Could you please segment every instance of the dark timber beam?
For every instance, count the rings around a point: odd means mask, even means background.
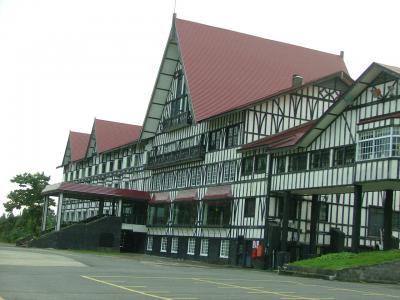
[[[290,192],[284,192],[283,199],[283,204],[282,219],[282,223],[281,242],[281,251],[287,251],[287,247],[288,229],[288,224],[289,218],[288,220],[289,204]]]
[[[388,250],[393,248],[392,236],[392,232],[393,204],[393,190],[386,190],[384,204],[384,229],[383,242],[383,246],[384,250]]]
[[[112,214],[110,215],[115,216],[115,200],[112,200]]]
[[[311,213],[310,234],[310,254],[316,254],[317,236],[317,227],[319,218],[320,208],[319,195],[313,194],[312,196]]]
[[[104,209],[104,200],[102,199],[100,200],[99,201],[99,208],[98,215],[101,216],[103,215]]]
[[[354,188],[354,199],[353,214],[353,218],[352,239],[352,247],[351,247],[353,252],[357,252],[359,251],[360,239],[360,231],[361,219],[362,197],[362,186],[360,185],[355,185]]]

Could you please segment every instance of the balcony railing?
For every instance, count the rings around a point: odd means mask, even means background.
[[[167,132],[175,130],[189,125],[192,124],[192,118],[191,114],[188,110],[187,112],[180,113],[177,115],[169,118],[162,121],[163,131],[163,132]]]
[[[203,160],[205,155],[205,145],[196,145],[196,146],[175,151],[163,154],[157,154],[151,151],[147,163],[145,166],[146,169],[155,169],[169,166],[182,163],[195,161],[199,160]]]

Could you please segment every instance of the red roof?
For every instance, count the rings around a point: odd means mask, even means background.
[[[95,127],[96,141],[97,153],[102,153],[119,147],[133,143],[139,139],[142,128],[142,126],[121,123],[96,119],[95,120]]]
[[[67,182],[62,182],[62,183],[50,185],[46,186],[44,190],[42,191],[42,195],[56,195],[62,193],[66,193],[84,196],[93,196],[107,198],[121,198],[131,200],[146,201],[150,201],[150,195],[148,192],[126,189],[121,189],[101,186],[88,184],[82,184]]]
[[[347,69],[343,60],[340,56],[245,34],[179,19],[175,19],[175,25],[184,68],[192,101],[193,108],[196,121],[203,120],[250,104],[279,93],[292,87],[292,76],[296,74],[302,76],[304,84],[328,75],[343,71],[347,73]]]
[[[77,132],[70,131],[69,139],[71,154],[71,161],[77,161],[82,159],[85,158],[86,152],[88,145],[90,137],[90,134]]]
[[[317,120],[314,120],[286,130],[270,136],[261,139],[243,146],[242,149],[246,150],[256,148],[265,148],[273,150],[283,148],[290,147],[296,145],[299,140],[313,127]]]

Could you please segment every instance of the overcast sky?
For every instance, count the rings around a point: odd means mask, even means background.
[[[30,1],[14,0],[0,0],[0,153],[2,160],[0,171],[0,215],[4,210],[2,204],[10,190],[15,187],[8,182],[14,175],[26,172],[44,172],[51,177],[53,183],[61,181],[62,170],[56,168],[62,161],[69,130],[89,133],[95,117],[108,120],[142,125],[144,116],[156,77],[171,24],[175,0],[115,0],[111,1],[93,0],[34,0]],[[398,38],[398,16],[400,1],[396,0],[365,1],[349,0],[321,1],[269,0],[177,0],[176,11],[180,18],[337,54],[343,50],[350,75],[355,79],[374,61],[400,67],[400,44]]]

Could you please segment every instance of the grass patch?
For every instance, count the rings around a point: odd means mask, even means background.
[[[315,268],[335,270],[339,270],[349,268],[372,265],[379,264],[387,262],[396,261],[400,261],[400,250],[390,250],[388,251],[374,251],[358,253],[359,254],[354,253],[346,252],[323,255],[319,257],[305,260],[298,261],[290,264],[290,265],[294,266]]]

